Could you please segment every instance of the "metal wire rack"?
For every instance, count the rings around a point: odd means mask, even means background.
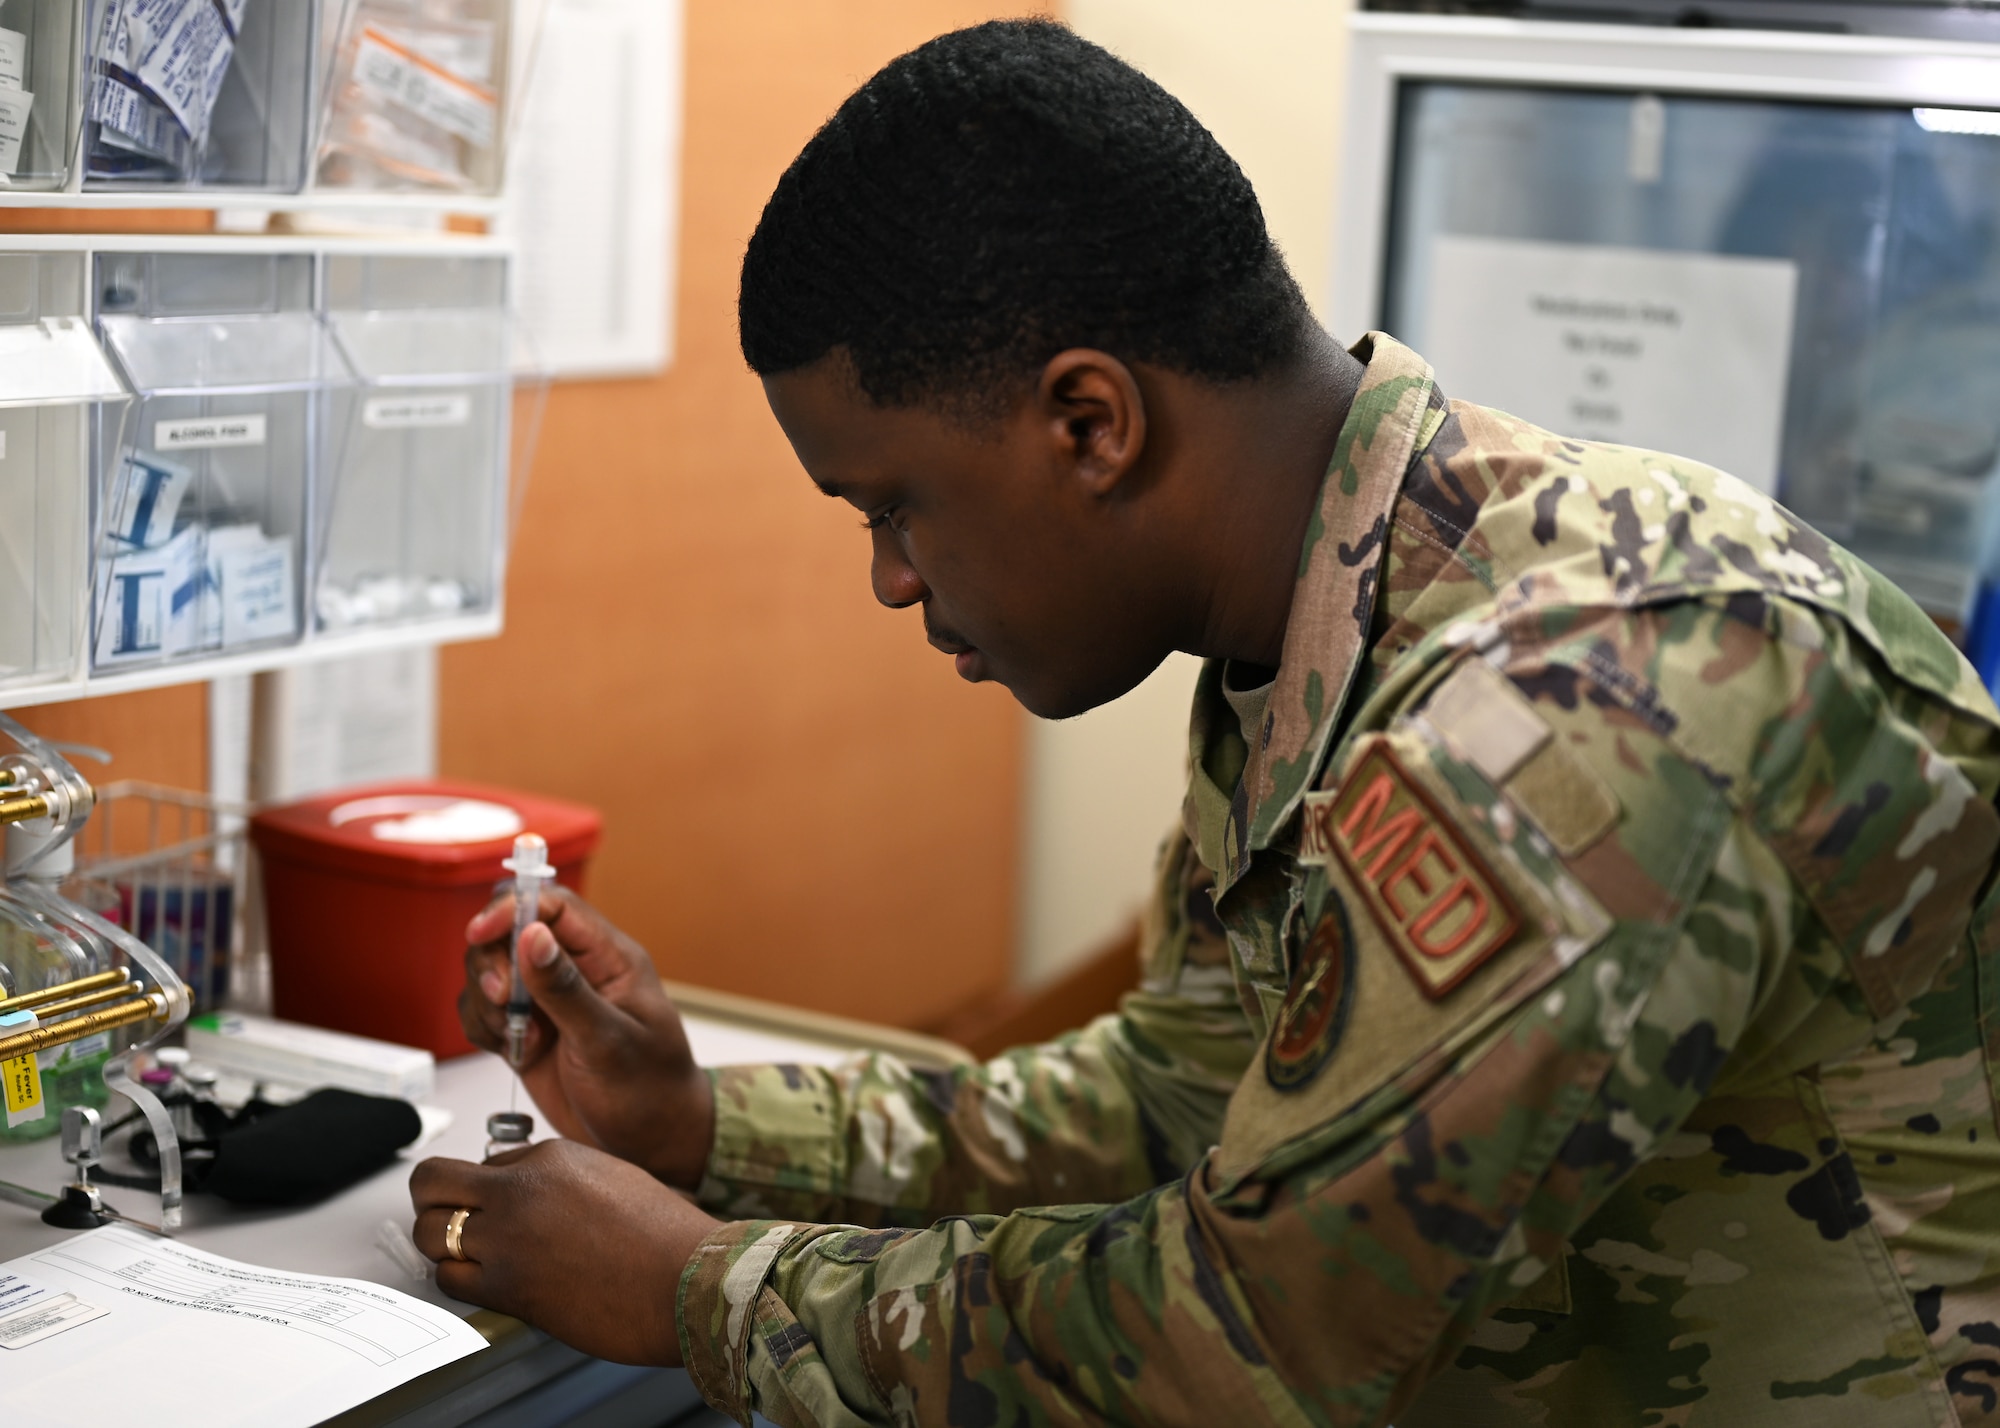
[[[268,964],[260,887],[247,834],[251,806],[139,780],[124,780],[98,786],[97,806],[77,839],[75,872],[63,888],[66,895],[127,930],[161,954],[190,987],[197,1013],[228,1005],[255,1009],[268,1006]]]

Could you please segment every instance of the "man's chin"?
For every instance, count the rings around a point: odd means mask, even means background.
[[[1112,702],[1136,688],[1165,658],[1165,651],[1143,666],[1136,662],[1105,679],[1106,667],[1087,671],[1091,679],[1063,681],[1023,679],[1008,673],[998,672],[989,664],[986,668],[986,677],[1002,684],[1029,713],[1046,720],[1070,719]]]
[[[1056,691],[1024,687],[1004,678],[996,677],[996,681],[1002,684],[1028,712],[1044,720],[1063,720],[1079,716],[1110,701],[1106,698],[1079,694],[1074,691]]]

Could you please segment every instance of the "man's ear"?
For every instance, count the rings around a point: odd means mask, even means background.
[[[1036,401],[1059,464],[1072,471],[1084,495],[1102,498],[1117,490],[1139,462],[1147,437],[1147,416],[1143,393],[1132,371],[1122,361],[1098,349],[1076,348],[1060,352],[1046,364],[1037,387]]]

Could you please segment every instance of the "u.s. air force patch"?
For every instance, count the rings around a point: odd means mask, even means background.
[[[1354,976],[1354,940],[1340,895],[1329,891],[1327,909],[1295,965],[1288,990],[1266,1043],[1265,1074],[1273,1088],[1286,1092],[1307,1085],[1326,1063],[1340,1039],[1352,999]]]
[[[1307,796],[1301,838],[1300,861],[1324,863],[1338,857],[1388,942],[1428,998],[1441,999],[1513,938],[1520,925],[1519,912],[1503,885],[1469,842],[1398,762],[1386,743],[1376,743],[1350,768],[1337,790]]]

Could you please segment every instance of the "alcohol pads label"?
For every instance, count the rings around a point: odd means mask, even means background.
[[[267,420],[263,413],[237,416],[160,421],[155,424],[153,446],[161,450],[177,450],[228,447],[262,446],[266,441]]]
[[[469,395],[463,392],[431,395],[370,398],[363,405],[364,426],[375,429],[461,426],[466,424],[470,417],[471,403]]]

